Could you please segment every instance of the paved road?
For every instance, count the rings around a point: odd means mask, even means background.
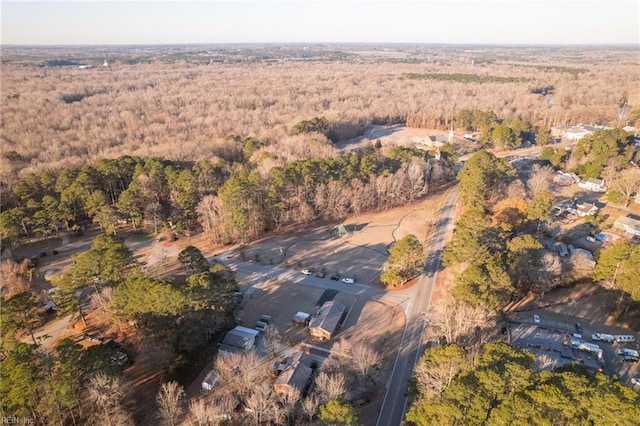
[[[389,426],[400,425],[406,409],[407,400],[406,393],[413,368],[423,349],[422,338],[424,327],[424,315],[428,310],[433,289],[441,262],[440,258],[445,242],[453,230],[453,213],[458,194],[455,186],[449,193],[440,209],[429,247],[422,275],[417,285],[403,291],[385,292],[384,290],[365,285],[349,284],[317,277],[303,275],[299,272],[273,265],[264,265],[242,262],[233,249],[215,256],[210,256],[208,260],[216,260],[234,269],[249,274],[243,284],[245,293],[253,286],[267,279],[286,279],[287,281],[324,288],[332,288],[346,293],[355,294],[371,299],[385,299],[404,307],[407,321],[392,373],[389,379],[382,407],[378,419],[377,426]]]
[[[406,311],[407,317],[407,323],[391,376],[388,382],[384,401],[377,422],[377,426],[387,426],[400,425],[406,410],[407,399],[406,394],[409,380],[415,364],[423,349],[422,338],[424,327],[424,315],[428,310],[434,285],[441,262],[441,253],[446,240],[453,230],[453,212],[457,198],[457,189],[453,188],[448,195],[439,212],[438,220],[435,225],[422,275],[416,287],[416,292]]]

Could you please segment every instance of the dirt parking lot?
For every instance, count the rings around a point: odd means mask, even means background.
[[[243,259],[267,265],[278,265],[298,270],[307,269],[325,272],[328,276],[336,274],[342,277],[352,277],[360,284],[376,284],[383,264],[388,256],[387,249],[395,241],[410,233],[416,235],[424,244],[435,221],[435,216],[444,197],[444,193],[436,193],[418,203],[381,212],[364,214],[349,218],[342,222],[348,234],[341,236],[337,234],[340,223],[313,224],[291,232],[266,238],[242,249],[239,254]]]
[[[253,327],[263,314],[271,316],[274,324],[289,346],[294,347],[304,342],[329,349],[337,339],[346,338],[352,341],[362,340],[369,342],[382,352],[388,347],[387,343],[404,324],[404,315],[398,307],[376,300],[367,300],[366,296],[338,292],[333,300],[344,304],[348,311],[346,318],[336,337],[328,341],[323,342],[312,339],[307,328],[292,323],[293,316],[299,311],[316,315],[317,304],[324,292],[322,288],[300,284],[272,280],[268,280],[251,288],[246,294],[239,315],[245,326]]]

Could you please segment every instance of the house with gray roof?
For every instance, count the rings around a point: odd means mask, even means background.
[[[340,303],[332,300],[324,303],[319,310],[318,315],[312,317],[309,323],[310,334],[314,337],[323,340],[332,338],[335,334],[338,327],[344,319],[346,312],[346,307]]]

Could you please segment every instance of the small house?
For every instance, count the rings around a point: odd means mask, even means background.
[[[594,192],[606,192],[606,188],[605,181],[602,179],[590,178],[585,181],[579,181],[578,186],[582,188],[588,189]]]
[[[598,208],[594,204],[588,203],[582,203],[575,205],[569,206],[566,210],[581,217],[589,216],[589,215],[593,216],[597,214]]]
[[[289,391],[296,391],[303,395],[308,389],[311,379],[313,370],[309,364],[309,359],[301,352],[299,352],[289,361],[274,382],[274,390],[278,393],[283,393]]]
[[[614,223],[614,228],[622,230],[629,234],[636,236],[640,236],[640,220],[638,220],[628,216],[619,216]]]
[[[344,319],[346,312],[346,307],[340,303],[332,300],[324,303],[321,307],[317,316],[312,317],[309,323],[310,334],[314,337],[323,340],[332,338],[335,334],[338,327]]]

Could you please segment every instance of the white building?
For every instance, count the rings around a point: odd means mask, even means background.
[[[634,219],[630,217],[626,216],[619,216],[614,223],[614,227],[618,229],[622,230],[629,234],[634,235],[640,236],[640,220]]]
[[[589,178],[585,181],[580,181],[577,185],[582,188],[588,189],[594,192],[606,192],[606,185],[604,179]]]

